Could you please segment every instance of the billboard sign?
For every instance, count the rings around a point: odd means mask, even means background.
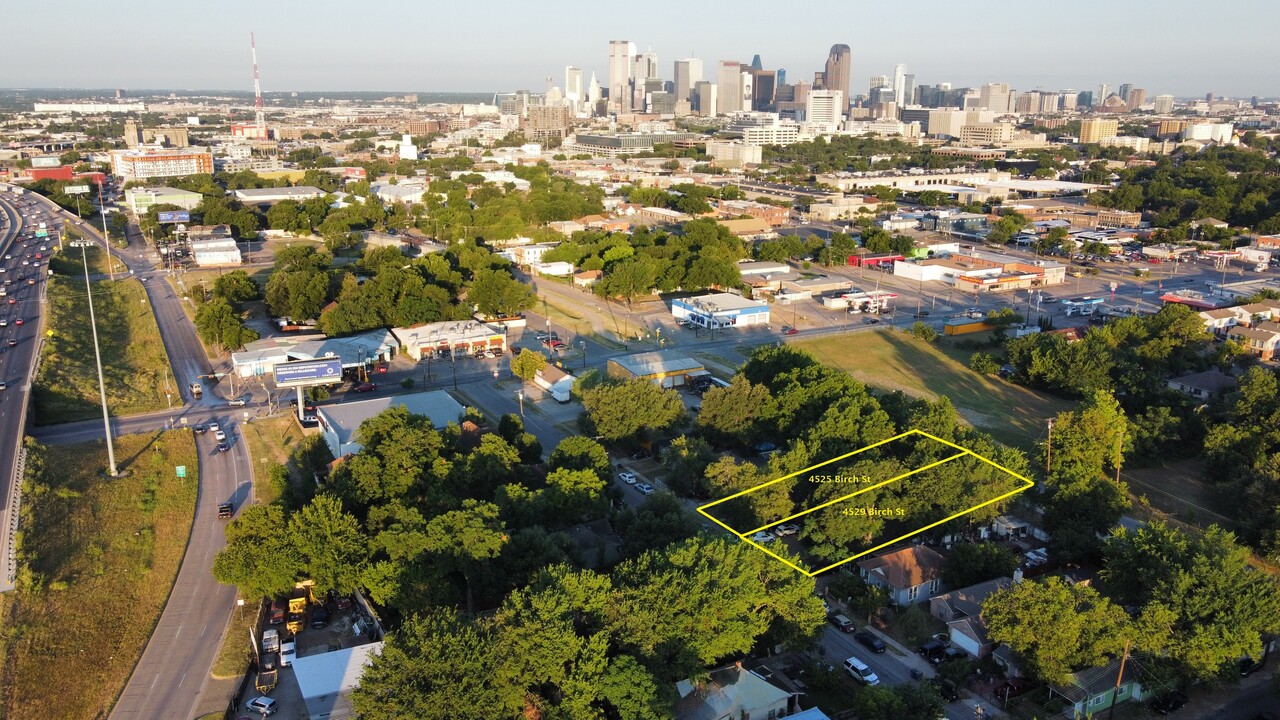
[[[61,167],[60,157],[56,155],[47,155],[45,156],[39,156],[31,158],[31,166],[34,168],[54,168]]]
[[[86,185],[77,185],[75,186],[68,186],[64,188],[63,192],[67,194],[85,194],[89,193],[89,187]]]
[[[321,358],[319,359],[279,363],[274,366],[274,377],[276,385],[282,387],[291,387],[338,383],[342,381],[342,362],[340,358]]]
[[[158,223],[183,223],[190,222],[190,213],[187,211],[160,211],[158,214]]]

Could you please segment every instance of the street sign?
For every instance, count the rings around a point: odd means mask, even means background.
[[[78,185],[76,186],[68,186],[64,188],[63,192],[67,194],[85,194],[89,193],[89,187],[86,185]]]
[[[342,379],[342,361],[338,358],[322,358],[320,359],[290,362],[276,364],[273,369],[276,386],[287,387],[340,383]]]
[[[1118,286],[1118,282],[1111,282],[1110,285],[1110,289],[1113,293],[1117,290]]]
[[[49,233],[47,229],[38,229],[35,233],[35,237],[40,238],[47,238]]]
[[[176,473],[176,477],[181,478],[185,478],[187,469],[185,465],[180,465],[175,468]]]
[[[160,211],[158,214],[158,223],[181,223],[190,222],[190,213],[187,211]]]

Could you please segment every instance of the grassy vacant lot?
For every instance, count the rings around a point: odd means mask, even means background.
[[[900,332],[882,330],[803,341],[795,344],[813,354],[827,364],[844,370],[864,384],[886,391],[900,390],[910,395],[933,400],[946,396],[969,423],[1007,444],[1029,450],[1044,437],[1046,419],[1072,407],[1073,403],[1044,395],[990,376],[978,375],[962,363],[931,345]]]
[[[63,250],[52,255],[50,261],[50,267],[57,274],[83,279],[84,266],[81,249],[66,246],[64,242]],[[107,262],[109,257],[112,265],[110,271],[128,273],[127,267],[118,259],[110,256],[99,246],[85,248],[83,257],[87,259],[90,275],[96,274],[107,275],[109,271]]]
[[[109,407],[112,413],[122,415],[167,408],[166,388],[177,394],[160,334],[142,285],[136,279],[93,282],[93,296]],[[48,280],[48,327],[45,345],[34,391],[34,418],[37,426],[99,417],[99,391],[94,363],[94,353],[83,280],[55,276]]]
[[[272,480],[271,467],[278,465],[289,466],[290,456],[304,440],[301,428],[293,415],[285,414],[275,417],[256,419],[250,423],[244,423],[239,426],[242,436],[247,442],[253,465],[255,499],[260,503],[269,504],[278,501],[284,489]]]
[[[167,599],[185,550],[197,499],[197,451],[190,431],[172,431],[160,434],[124,436],[116,441],[117,458],[126,477],[108,480],[100,475],[107,462],[102,442],[54,448],[35,453],[41,460],[24,493],[19,589],[5,596],[4,616],[8,627],[4,635],[3,716],[8,720],[105,717],[135,666]],[[175,478],[175,465],[187,465],[187,478]]]

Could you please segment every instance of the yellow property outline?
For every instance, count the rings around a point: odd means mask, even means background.
[[[828,571],[888,546],[924,532],[932,528],[1035,487],[1033,481],[971,450],[918,429],[912,429],[892,437],[764,483],[698,507],[696,511],[758,549],[803,574],[812,577]],[[845,559],[811,572],[780,556],[749,538],[755,533],[795,519],[940,465],[969,455],[1021,481],[1023,486],[913,531],[879,544]],[[953,455],[811,508],[751,530],[740,532],[711,515],[707,509],[791,478],[883,445],[913,435],[919,435],[952,447],[960,452]]]

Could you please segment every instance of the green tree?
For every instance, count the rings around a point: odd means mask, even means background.
[[[697,417],[697,425],[710,441],[717,443],[734,442],[744,445],[750,445],[764,430],[762,424],[776,412],[773,399],[768,388],[762,385],[754,385],[742,375],[736,375],[728,388],[714,387],[703,395],[701,408]]]
[[[201,305],[197,311],[195,322],[198,334],[205,343],[222,347],[234,351],[259,338],[259,334],[246,326],[240,315],[224,297],[215,297]]]
[[[1018,565],[1018,559],[1008,548],[992,543],[961,543],[954,547],[942,570],[942,580],[948,587],[958,589],[990,580],[1011,575]]]
[[[548,460],[548,470],[553,471],[561,469],[576,470],[591,470],[602,480],[607,481],[611,478],[611,467],[607,450],[593,439],[581,436],[570,436],[563,439],[552,452]]]
[[[244,270],[237,270],[219,276],[214,282],[213,295],[224,298],[234,306],[238,306],[246,302],[258,299],[262,293],[259,288]]]
[[[253,505],[243,508],[239,516],[226,526],[227,546],[214,557],[213,575],[219,582],[236,586],[241,596],[250,600],[262,597],[279,597],[291,589],[303,568],[286,531],[283,509],[276,505]]]
[[[301,562],[304,573],[314,581],[316,590],[321,593],[332,591],[348,593],[356,589],[368,556],[368,540],[363,534],[355,517],[344,511],[339,500],[326,495],[319,495],[290,518],[288,530],[295,551]]]
[[[646,433],[665,433],[685,419],[684,405],[676,391],[662,388],[650,381],[643,379],[634,379],[624,382],[603,384],[584,393],[583,404],[590,422],[601,436],[610,440],[619,440],[639,437]]]
[[[1156,636],[1161,644],[1146,649],[1165,653],[1193,677],[1208,681],[1220,673],[1223,667],[1246,655],[1260,658],[1263,637],[1280,632],[1280,587],[1275,578],[1252,567],[1249,549],[1238,544],[1232,534],[1213,525],[1201,535],[1186,532],[1157,521],[1135,531],[1120,530],[1107,542],[1102,577],[1106,588],[1120,602],[1151,610],[1167,610],[1172,623]]]
[[[1123,609],[1113,604],[1091,587],[1069,583],[1057,577],[1051,577],[1042,582],[1025,581],[994,593],[983,604],[982,613],[992,639],[1006,644],[1026,660],[1032,674],[1048,682],[1062,682],[1076,669],[1100,666],[1123,648],[1127,619]]]
[[[466,500],[461,509],[441,514],[428,522],[426,529],[426,549],[438,555],[462,576],[466,589],[468,613],[474,615],[473,585],[474,575],[481,561],[498,557],[509,538],[504,525],[500,519],[498,507],[492,503]]]
[[[511,317],[532,306],[537,296],[531,288],[515,279],[506,270],[487,269],[477,272],[468,290],[468,300],[475,305],[480,313],[487,317]]]
[[[362,675],[360,683],[352,692],[352,703],[361,718],[368,720],[397,720],[410,717],[425,720],[491,720],[514,717],[518,707],[504,702],[505,690],[498,685],[497,670],[501,661],[496,651],[496,642],[490,632],[462,619],[448,609],[428,608],[421,615],[411,618],[388,638],[381,653],[377,654]]]
[[[532,381],[547,365],[547,357],[541,353],[523,347],[518,354],[512,356],[510,365],[512,373],[526,382]]]
[[[996,373],[999,369],[999,364],[995,357],[988,353],[978,352],[971,355],[969,366],[973,371],[982,374],[987,375]]]

